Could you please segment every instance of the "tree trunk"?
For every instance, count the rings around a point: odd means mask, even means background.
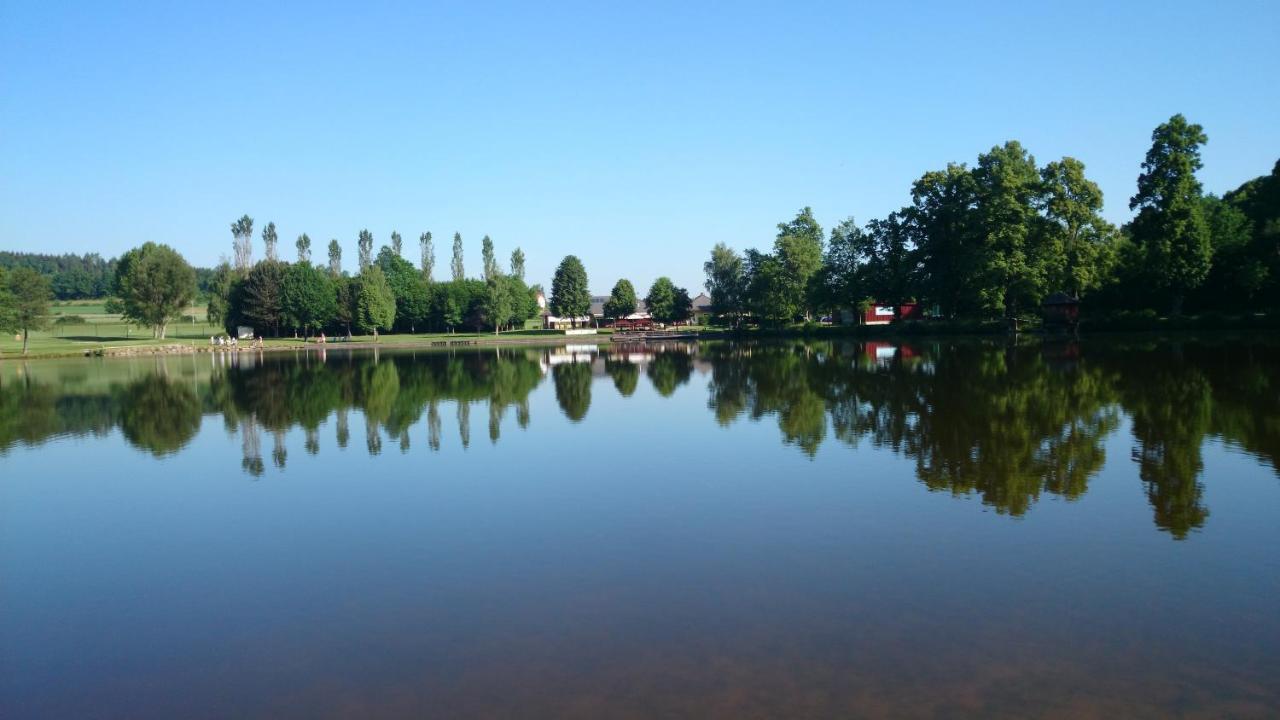
[[[28,345],[29,331],[26,327],[23,330],[23,345],[22,354],[27,356],[28,352]]]

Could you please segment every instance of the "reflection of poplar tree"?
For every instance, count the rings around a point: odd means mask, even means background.
[[[457,418],[460,437],[464,448],[469,447],[470,439],[470,410],[469,403],[464,400],[459,400],[457,404]]]
[[[399,438],[399,446],[402,454],[407,454],[410,449],[410,439],[407,427],[401,431]]]
[[[521,429],[527,429],[530,421],[530,411],[527,397],[520,400],[516,405],[516,415],[518,424]]]
[[[368,452],[372,457],[381,454],[382,443],[380,432],[379,434],[377,424],[366,416],[366,440]]]
[[[280,430],[273,430],[273,461],[276,467],[284,470],[287,460],[287,450],[285,446],[285,441],[284,432]]]
[[[336,440],[339,448],[344,449],[348,446],[350,435],[347,407],[343,407],[337,411],[336,424]]]
[[[314,455],[318,454],[319,446],[319,436],[317,428],[307,428],[306,431],[305,448],[308,454]]]
[[[437,400],[432,400],[429,405],[428,414],[429,446],[434,451],[439,451],[441,444],[441,418],[439,412]]]
[[[261,446],[260,431],[255,416],[247,416],[241,426],[242,434],[242,467],[253,476],[262,476],[265,467],[261,454]]]
[[[489,422],[488,427],[489,433],[489,437],[492,443],[496,444],[500,436],[500,426],[505,410],[504,406],[491,398],[488,404],[489,416]]]

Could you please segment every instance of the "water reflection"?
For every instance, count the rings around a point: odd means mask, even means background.
[[[226,432],[240,435],[242,469],[252,477],[264,476],[270,468],[288,468],[290,431],[300,430],[306,454],[321,454],[327,442],[345,449],[351,443],[351,411],[363,417],[365,452],[374,457],[391,448],[410,453],[421,431],[431,452],[443,447],[443,416],[452,402],[460,446],[470,447],[472,405],[482,405],[490,443],[498,443],[513,416],[519,429],[530,427],[530,396],[549,378],[559,411],[572,423],[587,423],[594,395],[609,387],[622,399],[637,396],[644,375],[652,392],[663,399],[704,388],[713,422],[727,427],[745,419],[774,421],[782,442],[814,458],[826,444],[881,447],[911,462],[919,482],[930,491],[976,496],[999,513],[1021,517],[1046,493],[1071,502],[1083,496],[1108,459],[1106,443],[1127,422],[1132,454],[1157,527],[1181,540],[1211,516],[1204,499],[1202,454],[1207,441],[1220,439],[1275,466],[1280,443],[1280,356],[1269,342],[1162,344],[1101,341],[1088,344],[939,342],[915,344],[802,342],[497,350],[445,353],[208,356],[121,361],[64,361],[0,365],[0,452],[62,436],[101,436],[117,428],[130,445],[159,458],[179,452],[200,432],[203,417],[219,415]]]

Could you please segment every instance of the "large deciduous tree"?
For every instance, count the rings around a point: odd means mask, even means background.
[[[1195,174],[1201,167],[1200,147],[1208,141],[1201,125],[1189,123],[1183,115],[1178,114],[1152,131],[1152,147],[1147,152],[1138,181],[1138,192],[1130,199],[1130,209],[1139,211],[1130,228],[1133,239],[1143,250],[1146,268],[1154,283],[1168,293],[1173,314],[1180,314],[1186,293],[1200,285],[1209,272],[1212,252],[1209,227],[1204,216],[1201,185]]]
[[[710,294],[712,310],[716,314],[729,317],[732,324],[736,327],[745,309],[745,298],[747,283],[743,258],[725,243],[720,242],[711,250],[711,259],[704,263],[704,272],[706,276],[705,286]]]
[[[195,297],[196,285],[195,272],[180,254],[168,246],[149,242],[124,254],[117,265],[113,292],[123,303],[125,318],[152,329],[153,337],[161,340],[165,337],[169,323],[181,316],[183,310],[189,306]]]
[[[395,320],[396,312],[395,297],[381,268],[375,265],[370,265],[363,270],[358,279],[358,289],[356,303],[355,324],[364,332],[373,334],[376,340],[379,330],[390,330]]]
[[[651,286],[645,299],[646,307],[653,319],[659,322],[667,323],[689,319],[691,312],[691,300],[686,290],[675,286],[673,282],[667,277],[659,277]]]
[[[789,297],[789,304],[798,307],[808,320],[811,308],[809,303],[810,283],[822,265],[823,253],[823,232],[813,215],[811,208],[805,207],[790,222],[779,223],[773,251],[783,269],[781,290]]]
[[[570,318],[576,326],[576,319],[587,314],[590,309],[590,294],[587,274],[581,261],[576,256],[570,255],[564,258],[557,268],[553,278],[550,305],[551,312],[557,316]]]
[[[606,317],[615,319],[625,317],[635,312],[637,308],[637,297],[633,284],[625,278],[617,281],[613,287],[609,299],[603,304],[603,312]]]
[[[332,321],[337,312],[337,297],[332,280],[328,273],[306,262],[286,267],[282,280],[282,314],[285,325],[302,330],[305,335],[324,326]]]
[[[207,321],[213,325],[223,325],[229,317],[233,288],[236,278],[235,272],[228,263],[224,261],[215,269],[208,288]]]
[[[1085,165],[1073,157],[1066,157],[1049,163],[1040,171],[1043,196],[1042,201],[1048,236],[1046,241],[1060,246],[1060,261],[1050,268],[1050,291],[1064,290],[1077,298],[1101,284],[1115,232],[1114,227],[1102,218],[1103,195],[1097,184],[1085,177]]]
[[[22,354],[28,354],[30,332],[46,326],[53,294],[49,279],[31,268],[19,267],[7,273],[0,271],[0,330],[22,333]]]
[[[1016,141],[1010,141],[979,156],[973,175],[977,186],[979,223],[982,235],[977,289],[981,308],[990,313],[1002,313],[1007,317],[1016,317],[1021,309],[1037,305],[1044,294],[1048,266],[1052,264],[1050,245],[1041,244],[1037,208],[1041,184],[1034,158]]]

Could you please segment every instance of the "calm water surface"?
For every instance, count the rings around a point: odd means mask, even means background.
[[[0,718],[407,717],[1276,717],[1280,707],[1280,345],[1265,342],[1108,340],[1076,344],[814,343],[357,354],[0,362]]]

